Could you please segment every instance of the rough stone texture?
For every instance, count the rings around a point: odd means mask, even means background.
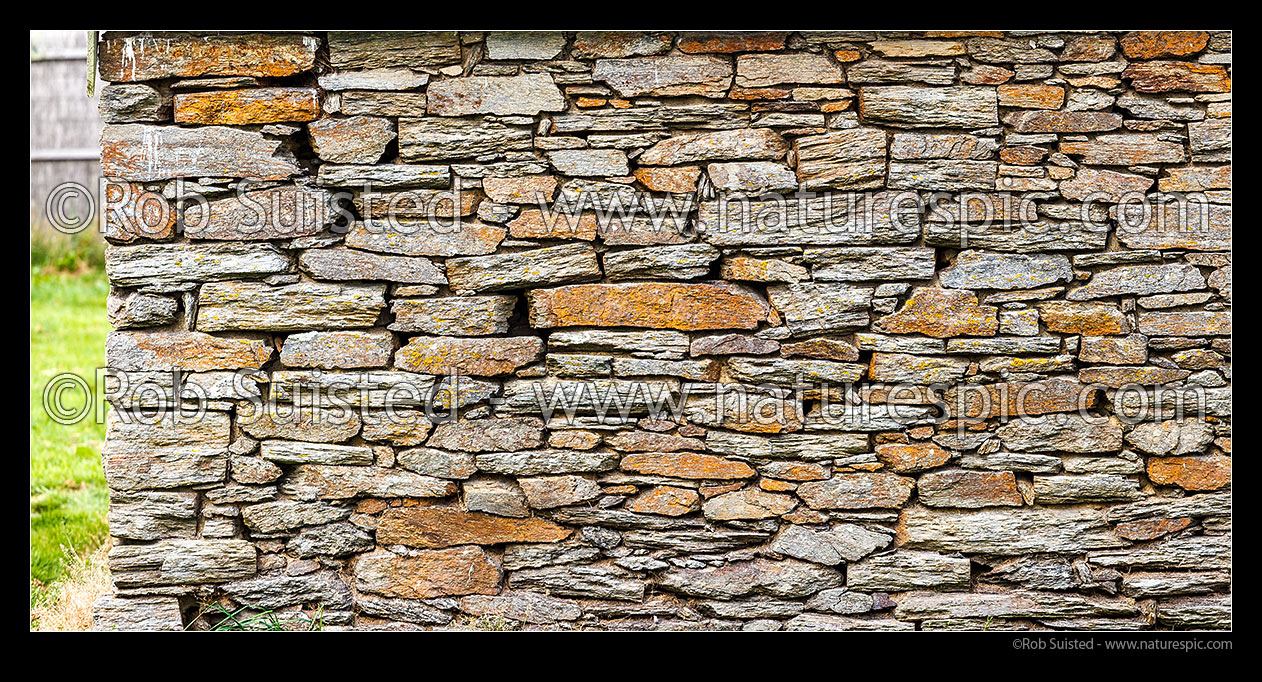
[[[443,628],[689,630],[1191,629],[1231,627],[1231,32],[1219,31],[910,31],[105,33],[99,42],[103,227],[109,283],[104,468],[110,503],[112,593],[95,605],[95,629],[208,630],[224,620],[204,602],[347,629],[396,630]]]

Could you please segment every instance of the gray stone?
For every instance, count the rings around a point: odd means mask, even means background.
[[[1190,265],[1171,264],[1167,265],[1139,265],[1118,267],[1094,273],[1087,285],[1068,292],[1067,299],[1079,301],[1123,295],[1143,295],[1198,290],[1206,288],[1205,279],[1198,269]]]
[[[869,128],[854,129],[802,137],[794,140],[793,147],[797,160],[797,176],[807,189],[820,189],[827,188],[851,190],[876,189],[885,186],[886,134],[883,130]]]
[[[447,275],[452,290],[479,292],[526,288],[541,285],[554,285],[598,278],[602,274],[594,251],[589,245],[567,245],[514,253],[452,259],[447,262]]]
[[[480,76],[444,79],[431,83],[426,90],[428,114],[432,116],[466,116],[476,114],[516,115],[534,116],[545,111],[554,112],[563,110],[567,101],[548,74],[528,73],[510,77]]]
[[[781,314],[790,330],[795,334],[807,334],[815,332],[844,332],[866,327],[870,319],[868,311],[871,303],[872,288],[838,284],[795,284],[791,285],[775,285],[768,287],[768,295],[771,303]]]
[[[225,243],[221,244],[145,244],[130,246],[110,246],[106,248],[106,273],[113,286],[132,287],[168,285],[190,282],[202,282],[243,278],[258,278],[288,271],[291,266],[289,258],[276,247],[270,244]]]
[[[212,283],[202,285],[200,289],[197,328],[207,331],[263,330],[280,331],[372,327],[385,306],[385,285],[348,285],[310,282],[274,287],[259,283],[239,282]]]
[[[900,550],[890,553],[873,556],[847,567],[847,584],[850,589],[889,592],[898,592],[924,589],[949,591],[970,589],[971,565],[967,558],[944,556],[930,552]]]
[[[109,552],[109,566],[112,580],[118,588],[219,583],[253,576],[256,572],[256,548],[247,540],[170,540],[140,545],[115,545]]]
[[[530,129],[522,126],[512,126],[485,119],[465,118],[428,117],[424,118],[401,118],[399,122],[399,138],[400,154],[404,161],[434,161],[504,155],[507,151],[529,151],[532,138]]]
[[[287,544],[287,549],[299,558],[319,557],[339,557],[371,550],[375,545],[372,536],[350,523],[334,523],[307,529],[301,532]]]
[[[146,491],[130,492],[116,491],[111,494],[108,517],[110,533],[113,537],[144,541],[183,538],[191,538],[196,535],[197,519],[197,494],[193,492],[170,492]]]
[[[395,299],[391,305],[391,312],[396,319],[389,327],[392,331],[419,332],[438,335],[475,336],[502,334],[508,332],[508,323],[516,303],[516,296],[479,296],[475,297],[449,297],[429,299]]]
[[[1047,415],[1036,418],[1019,418],[999,428],[998,435],[1006,447],[1019,452],[1044,452],[1059,451],[1075,453],[1106,452],[1120,450],[1122,446],[1122,429],[1116,419],[1093,418],[1091,423],[1077,414]]]
[[[892,538],[888,535],[871,531],[861,526],[850,524],[841,524],[824,531],[815,531],[799,525],[787,525],[775,536],[769,546],[772,551],[808,561],[829,565],[836,565],[846,562],[852,562],[888,545]]]
[[[620,570],[590,566],[556,566],[515,571],[509,577],[509,586],[514,589],[542,590],[551,595],[631,601],[640,601],[645,594],[646,582]]]
[[[952,266],[942,271],[940,277],[940,285],[951,288],[990,289],[1010,290],[1015,289],[1029,289],[1060,282],[1067,282],[1073,280],[1073,271],[1068,259],[1061,255],[1036,255],[992,253],[980,251],[964,251],[957,256]]]
[[[1125,546],[1126,541],[1117,536],[1098,510],[1079,507],[1055,508],[1007,508],[970,511],[935,510],[914,506],[903,510],[901,523],[905,534],[904,548],[949,552],[1012,555],[1042,552],[1057,553],[1074,553],[1090,550]]]
[[[533,476],[551,474],[580,473],[606,471],[616,468],[619,458],[617,453],[562,450],[536,450],[477,454],[475,459],[478,469],[483,472],[519,476]]]
[[[806,262],[812,265],[814,281],[867,281],[931,279],[935,271],[935,253],[934,249],[911,247],[843,247],[806,249],[803,255]]]
[[[246,526],[257,533],[274,534],[291,531],[304,526],[316,526],[344,520],[350,516],[351,510],[321,503],[309,503],[284,500],[242,507],[242,517]]]
[[[298,263],[300,268],[315,278],[334,281],[367,280],[387,281],[414,284],[431,284],[442,285],[447,283],[443,270],[427,258],[385,255],[338,247],[304,250],[299,257]]]
[[[706,97],[723,97],[732,80],[732,65],[728,60],[708,55],[678,55],[674,55],[621,59],[600,59],[596,61],[592,74],[592,80],[603,81],[624,97],[700,95]]]
[[[120,598],[106,595],[97,599],[92,605],[92,631],[182,631],[184,627],[178,598],[163,596]]]
[[[998,107],[996,91],[992,88],[976,87],[932,87],[893,86],[889,87],[865,87],[860,92],[860,110],[865,118],[897,127],[950,128],[981,128],[998,125]]]

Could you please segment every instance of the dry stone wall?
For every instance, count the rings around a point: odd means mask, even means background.
[[[642,629],[1198,629],[1230,626],[1231,34],[1201,31],[938,33],[519,33],[103,34],[98,45],[108,248],[111,401],[104,465],[111,493],[113,595],[97,603],[98,628],[209,629],[227,612],[275,614],[328,628],[511,627]]]

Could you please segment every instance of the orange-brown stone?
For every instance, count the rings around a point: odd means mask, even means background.
[[[1124,334],[1129,332],[1129,326],[1125,317],[1119,309],[1113,306],[1103,304],[1077,303],[1055,301],[1038,303],[1041,318],[1050,331],[1095,336]]]
[[[1038,109],[1057,109],[1063,104],[1065,95],[1063,87],[1055,86],[1028,84],[1001,85],[997,89],[999,106]]]
[[[896,473],[913,473],[927,470],[944,464],[950,460],[952,453],[940,447],[932,442],[927,441],[919,443],[899,444],[893,443],[876,446],[876,454],[878,459]]]
[[[1194,54],[1204,49],[1208,45],[1209,35],[1206,31],[1137,31],[1126,34],[1121,40],[1122,52],[1128,57],[1134,59],[1154,59],[1160,57],[1176,57]]]
[[[599,224],[596,215],[592,213],[581,213],[574,215],[569,211],[556,210],[547,215],[539,208],[522,209],[522,213],[507,224],[512,237],[522,239],[576,239],[590,241],[594,239],[599,231]]]
[[[394,363],[397,368],[407,371],[433,375],[443,375],[453,371],[478,376],[491,376],[510,373],[517,369],[538,359],[543,349],[543,340],[532,335],[502,338],[436,337],[414,337],[395,353]]]
[[[943,338],[960,335],[983,336],[995,336],[998,327],[997,308],[993,306],[978,305],[977,295],[970,291],[933,288],[920,288],[915,291],[900,310],[883,318],[876,323],[877,327],[887,332],[898,334],[920,333],[937,338]]]
[[[102,79],[111,82],[134,82],[172,77],[231,76],[278,77],[293,75],[313,68],[320,41],[317,37],[294,33],[272,35],[260,34],[208,34],[202,35],[171,33],[128,36],[108,36],[98,44],[99,69]]]
[[[1141,92],[1167,92],[1174,91],[1223,93],[1231,91],[1231,78],[1224,68],[1217,65],[1201,64],[1173,61],[1132,63],[1122,74],[1122,78],[1131,81],[1132,87]]]
[[[696,191],[696,184],[700,174],[700,168],[696,166],[683,166],[679,167],[646,167],[638,168],[634,171],[634,175],[641,184],[651,191],[677,193],[687,193]]]
[[[583,284],[528,291],[530,325],[537,328],[577,326],[635,327],[684,330],[727,329],[754,329],[767,318],[768,304],[759,294],[743,286],[721,283],[681,283],[647,282],[622,284]]]
[[[720,53],[727,54],[741,52],[769,51],[783,49],[787,37],[786,33],[701,33],[697,34],[686,34],[679,39],[678,48],[683,52],[691,54],[706,53]]]
[[[1018,489],[1015,474],[1010,471],[978,471],[956,469],[929,473],[920,477],[917,483],[917,492],[919,501],[930,507],[977,508],[996,506],[1023,506],[1024,500]]]
[[[1120,523],[1116,527],[1116,532],[1124,538],[1135,541],[1142,541],[1151,540],[1175,532],[1182,530],[1190,525],[1190,518],[1158,518],[1156,519],[1145,519]]]
[[[704,479],[721,480],[750,478],[756,473],[748,464],[712,455],[688,453],[638,453],[623,457],[620,467],[624,470],[644,474],[650,474],[690,479]]]
[[[487,177],[482,180],[482,189],[488,198],[498,203],[519,204],[537,204],[541,201],[550,203],[557,187],[556,177],[549,175],[531,175],[505,178]]]
[[[638,513],[658,514],[668,516],[681,516],[700,509],[700,497],[696,491],[689,489],[666,486],[659,486],[650,489],[638,495],[627,503],[626,508],[630,511]]]
[[[570,536],[571,530],[551,522],[533,518],[511,518],[469,511],[447,506],[392,508],[381,516],[376,531],[378,544],[387,545],[395,544],[421,548],[441,548],[459,545],[487,545],[534,542],[543,543],[558,542]]]
[[[1201,456],[1153,457],[1148,460],[1147,471],[1149,479],[1154,483],[1160,485],[1175,485],[1186,490],[1197,491],[1217,490],[1231,482],[1231,457],[1216,454]]]
[[[427,599],[436,597],[475,594],[495,595],[499,593],[500,570],[483,549],[475,547],[458,547],[449,549],[421,551],[404,556],[380,549],[357,558],[352,567],[356,589],[361,591],[391,597],[410,599]]]
[[[287,87],[275,87],[179,94],[174,98],[176,123],[235,125],[245,125],[284,122],[302,122],[315,120],[319,113],[318,95],[313,88]]]

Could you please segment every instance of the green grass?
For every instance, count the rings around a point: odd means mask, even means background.
[[[104,363],[104,341],[109,328],[103,311],[109,286],[102,271],[91,269],[72,274],[53,270],[59,265],[55,262],[31,270],[31,438],[30,443],[31,605],[48,600],[51,585],[65,573],[67,556],[92,554],[107,538],[106,514],[108,497],[99,455],[105,426],[97,421],[94,413],[74,425],[56,423],[43,409],[42,393],[45,383],[62,372],[72,372],[86,379],[99,397],[95,373]],[[67,267],[80,268],[84,263],[67,257],[60,262]],[[67,403],[82,402],[82,395],[67,396]]]

